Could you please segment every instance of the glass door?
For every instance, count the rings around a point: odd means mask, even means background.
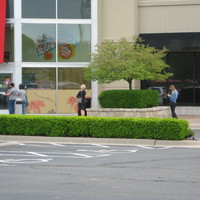
[[[9,83],[11,83],[12,79],[12,74],[10,73],[0,73],[0,110],[6,110],[7,108],[7,97],[4,95],[7,91]]]

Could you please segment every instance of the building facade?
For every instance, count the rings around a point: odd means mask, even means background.
[[[4,54],[4,62],[0,64],[0,113],[6,113],[6,99],[2,94],[6,89],[8,83],[12,81],[17,85],[21,83],[25,84],[30,105],[27,111],[31,114],[74,114],[77,110],[76,100],[75,96],[81,84],[85,83],[87,87],[87,96],[92,98],[92,106],[97,108],[98,104],[97,96],[102,90],[117,89],[128,89],[127,83],[123,81],[117,81],[113,83],[100,85],[96,82],[89,82],[84,80],[83,69],[87,66],[91,59],[91,54],[94,50],[96,45],[106,39],[111,39],[116,41],[122,37],[130,38],[136,34],[144,38],[146,43],[159,48],[167,47],[170,50],[166,60],[170,66],[170,70],[174,73],[174,77],[164,82],[153,82],[134,80],[133,85],[135,89],[154,87],[156,89],[163,88],[167,88],[169,84],[175,84],[182,95],[180,98],[180,105],[189,106],[198,106],[200,103],[200,66],[199,62],[200,58],[200,25],[198,25],[198,20],[200,16],[200,0],[86,0],[7,0],[6,11],[6,24]]]

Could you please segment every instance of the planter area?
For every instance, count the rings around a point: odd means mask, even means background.
[[[122,108],[122,109],[117,108],[113,109],[108,108],[98,109],[87,109],[87,114],[88,116],[99,117],[120,117],[139,118],[171,118],[171,112],[169,107],[155,107],[151,108],[135,109],[126,109]]]
[[[14,135],[37,136],[64,137],[83,137],[106,138],[124,138],[147,139],[172,140],[179,140],[183,139],[188,136],[189,130],[189,124],[187,121],[178,119],[160,119],[152,118],[148,119],[144,118],[116,118],[112,117],[108,118],[104,117],[76,117],[56,116],[16,115],[0,115],[0,135]]]

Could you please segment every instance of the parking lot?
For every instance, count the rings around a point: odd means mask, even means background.
[[[66,200],[70,199],[79,200],[108,200],[113,199],[120,200],[124,199],[128,200],[135,199],[160,199],[181,199],[199,199],[200,193],[198,189],[200,185],[199,166],[200,162],[199,149],[179,148],[166,147],[162,148],[156,148],[145,146],[109,146],[94,144],[73,145],[53,143],[20,143],[10,146],[0,147],[0,178],[1,176],[0,189],[1,199],[6,200],[47,200],[62,199]]]

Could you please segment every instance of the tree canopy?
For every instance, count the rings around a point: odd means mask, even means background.
[[[134,35],[131,42],[124,38],[120,39],[117,43],[111,40],[107,40],[102,43],[98,45],[96,51],[92,54],[92,58],[91,62],[87,68],[85,68],[85,76],[87,80],[97,80],[101,83],[110,83],[115,81],[125,79],[129,84],[129,89],[132,89],[132,79],[143,80],[164,80],[168,78],[173,75],[165,71],[169,66],[165,63],[164,59],[168,50],[166,48],[159,50],[153,47],[151,47],[142,43],[142,39]]]

